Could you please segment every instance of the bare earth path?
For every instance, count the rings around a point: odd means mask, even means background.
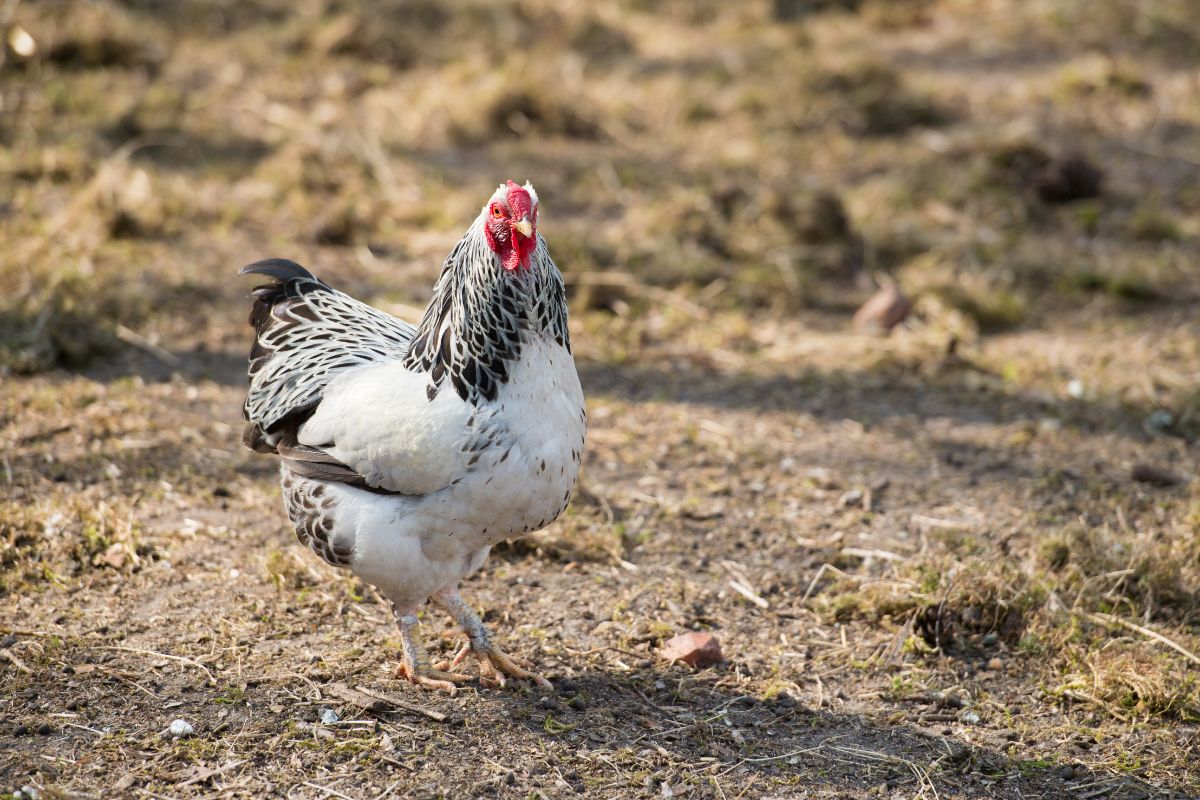
[[[0,668],[0,797],[85,798],[755,798],[1135,798],[1200,796],[1200,464],[1200,283],[1200,34],[1190,0],[638,2],[378,0],[370,3],[96,0],[86,3],[0,3]],[[440,262],[491,187],[508,178],[533,179],[542,197],[542,229],[569,285],[573,336],[591,423],[580,486],[565,516],[539,535],[500,547],[464,591],[512,653],[540,664],[558,690],[466,688],[451,699],[392,680],[396,629],[372,590],[310,558],[285,524],[271,461],[240,446],[248,285],[232,277],[246,261],[290,256],[355,296],[412,319],[426,301]],[[857,334],[848,320],[880,284],[895,281],[914,306],[889,337]],[[726,660],[700,672],[659,658],[661,643],[686,630],[714,633]],[[423,632],[435,642],[447,621],[428,612]]]
[[[819,590],[842,571],[887,585],[893,562],[925,558],[939,536],[969,537],[980,552],[999,553],[1038,533],[1038,512],[1074,483],[1124,482],[1128,458],[1171,462],[1179,447],[1119,430],[1088,433],[1086,424],[1039,428],[1037,400],[949,383],[938,388],[896,373],[824,368],[868,349],[900,350],[905,345],[795,329],[815,352],[800,371],[759,356],[753,374],[734,367],[689,375],[685,348],[658,373],[646,361],[627,369],[583,363],[593,426],[582,491],[567,519],[533,540],[499,552],[469,590],[510,646],[554,675],[558,693],[468,689],[455,699],[418,692],[389,678],[390,614],[362,587],[307,557],[283,524],[269,464],[237,446],[237,374],[216,381],[187,379],[189,360],[168,380],[49,378],[22,384],[4,428],[18,499],[34,507],[62,493],[100,510],[101,525],[136,524],[136,534],[102,531],[119,545],[94,557],[119,564],[6,598],[3,616],[14,629],[3,691],[10,776],[85,792],[107,785],[146,796],[263,795],[375,797],[389,787],[414,795],[602,793],[614,797],[693,792],[698,796],[814,796],[1068,797],[1091,786],[1113,797],[1147,796],[1153,784],[1088,765],[1131,750],[1178,762],[1191,746],[1192,727],[1127,729],[1051,700],[1031,658],[1009,638],[971,652],[931,657],[912,650],[910,611],[866,619],[853,605],[831,609]],[[727,664],[696,674],[655,661],[655,643],[677,631],[712,627],[728,655]],[[437,722],[384,701],[364,711],[359,686],[445,716]],[[53,430],[64,405],[94,421],[88,432]],[[195,726],[195,736],[174,740],[165,730],[178,717]],[[762,598],[762,608],[729,587],[736,580]],[[343,721],[320,726],[319,711],[328,707]],[[61,406],[38,409],[38,396]]]

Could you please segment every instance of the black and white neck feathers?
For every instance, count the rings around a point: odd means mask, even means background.
[[[481,215],[447,257],[429,303],[403,363],[411,370],[429,372],[428,397],[432,401],[447,382],[464,401],[475,404],[496,399],[499,388],[509,380],[510,368],[520,357],[523,343],[531,336],[540,335],[570,351],[564,283],[540,236],[529,267],[506,271],[497,255],[488,245]]]

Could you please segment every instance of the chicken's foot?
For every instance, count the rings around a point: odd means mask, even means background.
[[[420,642],[415,629],[418,623],[418,619],[415,609],[406,611],[396,608],[393,613],[400,631],[402,654],[402,659],[393,673],[394,677],[405,679],[422,687],[446,691],[453,696],[457,691],[456,685],[471,680],[468,675],[430,666],[427,653]]]
[[[431,599],[448,613],[461,627],[468,639],[468,644],[463,647],[451,661],[439,663],[438,667],[449,669],[460,665],[469,653],[480,662],[480,683],[501,686],[506,685],[506,676],[531,681],[542,688],[552,690],[553,686],[545,677],[528,669],[529,665],[514,659],[505,653],[491,641],[491,635],[477,613],[463,599],[455,586],[448,586],[434,593]]]

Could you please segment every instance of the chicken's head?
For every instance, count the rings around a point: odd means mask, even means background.
[[[530,259],[537,245],[538,196],[530,183],[526,182],[523,187],[510,180],[497,189],[484,209],[484,229],[489,247],[499,256],[504,269],[510,271],[530,266]]]

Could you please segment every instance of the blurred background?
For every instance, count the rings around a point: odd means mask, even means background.
[[[4,183],[0,368],[19,374],[87,365],[132,333],[173,350],[232,345],[244,289],[232,276],[238,265],[265,255],[291,256],[370,300],[422,306],[439,262],[495,185],[508,177],[533,180],[544,198],[553,253],[571,281],[575,310],[622,317],[621,337],[670,335],[671,320],[646,328],[671,303],[685,325],[697,310],[837,323],[889,278],[915,303],[913,320],[963,340],[1055,321],[1120,323],[1193,300],[1200,220],[1199,24],[1187,0],[1093,3],[1083,0],[776,0],[772,2],[305,2],[8,2],[4,3],[0,174]]]
[[[858,752],[800,756],[801,766],[849,791],[925,773],[949,796],[1082,796],[1071,785],[1139,799],[1165,787],[1200,794],[1194,722],[1200,719],[1200,506],[1194,438],[1200,433],[1200,19],[1195,0],[461,0],[124,0],[0,0],[0,623],[1,643],[0,680],[0,716],[34,728],[79,695],[91,703],[80,721],[137,735],[136,749],[101,740],[74,767],[38,751],[45,738],[20,739],[21,776],[45,769],[65,787],[103,787],[106,775],[147,769],[144,787],[182,797],[185,769],[215,769],[272,736],[269,762],[235,774],[317,796],[300,781],[354,768],[380,792],[395,779],[337,738],[316,761],[293,705],[314,681],[379,679],[389,624],[367,589],[307,556],[280,514],[273,463],[240,447],[249,286],[237,268],[260,257],[291,257],[346,292],[411,320],[420,315],[444,257],[502,180],[533,181],[542,201],[540,228],[568,283],[573,341],[592,426],[580,489],[567,514],[544,533],[498,551],[468,595],[493,614],[506,645],[576,683],[550,717],[514,693],[468,694],[475,720],[513,732],[499,745],[471,727],[429,759],[396,751],[414,775],[454,797],[478,794],[470,758],[500,745],[523,794],[560,790],[528,753],[557,752],[572,787],[616,785],[611,762],[650,794],[711,762],[752,797],[790,791],[783,756],[856,731]],[[706,721],[747,697],[795,699],[814,711],[729,710],[757,721],[735,740],[719,725],[631,754],[648,730],[693,730],[671,715],[685,705]],[[170,721],[152,695],[127,689],[148,663],[128,646],[201,660],[216,680],[165,659],[147,673],[149,691],[181,699],[197,730],[238,732],[185,744],[154,737]],[[673,631],[714,629],[727,651],[724,667],[658,681],[657,648]],[[126,676],[68,685],[65,668],[93,664]]]

